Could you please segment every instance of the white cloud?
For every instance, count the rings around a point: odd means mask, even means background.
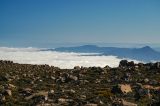
[[[67,53],[63,52],[49,51],[41,51],[41,49],[35,48],[14,48],[0,47],[0,59],[3,60],[10,60],[18,63],[35,64],[46,64],[59,67],[62,68],[73,68],[73,67],[78,65],[79,66],[89,67],[90,66],[98,66],[103,67],[107,65],[108,65],[111,67],[115,67],[119,65],[119,61],[122,59],[120,59],[115,56],[81,56],[84,55],[88,55],[91,53]]]

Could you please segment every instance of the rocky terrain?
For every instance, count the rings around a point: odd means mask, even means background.
[[[61,106],[148,106],[146,105],[153,106],[160,106],[160,62],[154,63],[149,63],[145,64],[141,63],[136,64],[133,62],[129,62],[125,60],[122,60],[119,65],[119,67],[113,68],[107,66],[103,68],[99,67],[87,67],[89,68],[76,66],[75,65],[74,69],[61,69],[57,67],[45,65],[34,65],[13,63],[12,61],[0,61],[0,106]]]

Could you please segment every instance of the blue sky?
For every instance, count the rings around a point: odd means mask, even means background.
[[[160,43],[160,0],[0,0],[0,45],[4,46],[5,45],[22,45],[26,46],[39,45],[46,45],[58,43]]]

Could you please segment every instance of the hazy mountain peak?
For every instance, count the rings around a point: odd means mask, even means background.
[[[149,46],[145,46],[139,49],[145,52],[146,50],[147,52],[150,51],[156,51]]]
[[[98,47],[97,45],[82,45],[81,47],[93,48]]]
[[[145,46],[141,48],[143,49],[150,50],[148,49],[153,50],[150,46],[149,46]]]

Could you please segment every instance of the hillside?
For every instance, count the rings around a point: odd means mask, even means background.
[[[109,106],[145,106],[149,105],[154,106],[158,106],[160,103],[160,63],[149,63],[145,64],[141,63],[136,64],[133,62],[129,62],[125,60],[122,60],[119,65],[119,67],[111,68],[107,66],[102,68],[100,67],[88,67],[90,68],[76,66],[74,69],[60,69],[57,67],[45,65],[40,65],[20,64],[14,63],[11,61],[0,61],[0,105],[11,106],[15,105],[16,106]]]

